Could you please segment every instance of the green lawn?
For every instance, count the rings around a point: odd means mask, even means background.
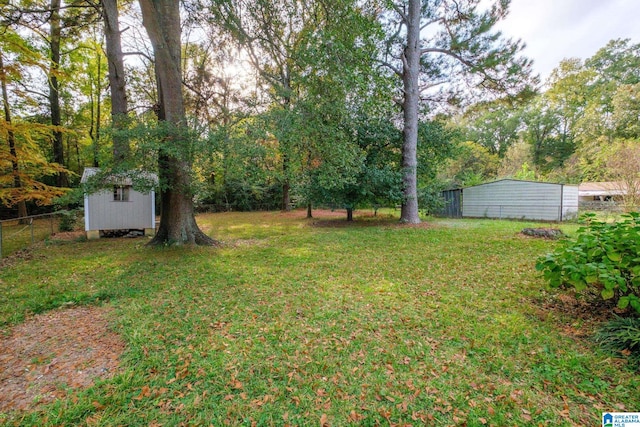
[[[2,226],[1,258],[11,255],[18,251],[29,247],[33,243],[40,242],[44,240],[53,233],[58,231],[60,222],[59,218],[34,218],[30,224],[19,224],[18,221],[7,221],[3,222]]]
[[[394,219],[358,221],[352,226],[311,226],[311,221],[277,213],[232,213],[201,215],[197,220],[208,234],[224,242],[223,248],[148,248],[143,239],[118,239],[68,243],[38,247],[32,258],[0,269],[0,323],[5,330],[29,314],[68,304],[109,304],[114,308],[113,325],[128,344],[117,376],[31,414],[0,414],[0,423],[27,425],[85,425],[89,418],[100,426],[251,425],[383,425],[523,425],[600,426],[601,411],[640,411],[640,376],[597,348],[589,339],[570,331],[590,331],[591,322],[549,305],[561,306],[554,291],[548,291],[534,268],[535,258],[553,249],[554,242],[521,237],[517,232],[535,224],[488,220],[428,220],[424,227],[400,227]]]

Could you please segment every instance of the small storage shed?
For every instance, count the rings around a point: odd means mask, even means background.
[[[84,196],[84,208],[85,230],[89,239],[100,237],[101,232],[117,230],[143,230],[145,235],[155,235],[155,193],[152,189],[147,195],[133,189],[131,178],[126,176],[113,176],[107,178],[108,188]],[[85,168],[81,179],[81,183],[87,183],[91,177],[97,174],[101,170],[97,168]],[[156,175],[151,174],[146,176],[157,184],[158,180]]]
[[[578,186],[561,184],[508,179],[504,179],[485,184],[464,188],[462,192],[462,217],[471,217],[502,218],[553,221],[561,221],[577,217],[578,210]]]

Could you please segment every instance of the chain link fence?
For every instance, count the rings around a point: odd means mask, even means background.
[[[76,221],[76,211],[57,211],[57,212],[45,214],[28,216],[9,220],[0,220],[0,258],[8,256],[20,250],[27,248],[36,243],[43,241],[55,233],[72,229]]]

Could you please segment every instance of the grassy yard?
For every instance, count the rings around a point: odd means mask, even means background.
[[[70,304],[106,304],[112,307],[112,326],[127,342],[118,375],[33,412],[0,414],[0,425],[91,425],[112,426],[239,425],[384,426],[389,425],[600,426],[601,411],[640,411],[640,375],[597,348],[587,337],[595,323],[564,308],[558,294],[548,291],[534,268],[535,258],[553,249],[554,242],[523,237],[517,232],[534,224],[488,220],[430,220],[421,227],[399,227],[395,219],[358,221],[345,227],[342,219],[318,223],[288,214],[272,213],[230,213],[199,216],[198,222],[207,233],[225,243],[221,248],[148,248],[143,239],[107,239],[36,247],[31,257],[0,269],[0,325],[5,331],[31,314]]]
[[[28,248],[34,242],[39,242],[45,239],[53,233],[58,231],[59,227],[59,218],[34,218],[32,223],[26,224],[19,224],[18,221],[5,221],[2,225],[2,243],[0,246],[2,251],[0,258],[10,255],[22,249]]]

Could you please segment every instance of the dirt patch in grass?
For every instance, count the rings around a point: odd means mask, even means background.
[[[38,315],[0,335],[0,411],[17,410],[28,410],[66,396],[74,390],[84,388],[93,384],[95,380],[112,376],[118,368],[119,358],[125,347],[122,339],[108,327],[108,319],[110,310],[104,307],[85,306],[49,312]]]
[[[314,219],[325,218],[345,218],[346,221],[346,210],[342,209],[333,210],[327,209],[313,209],[312,214]],[[296,209],[286,212],[281,212],[280,215],[285,218],[289,218],[302,219],[306,218],[307,213],[307,209]]]
[[[19,250],[8,256],[6,256],[0,259],[0,268],[10,267],[19,263],[33,259],[37,257],[44,258],[42,255],[38,256],[34,255],[33,247]]]
[[[69,232],[61,232],[55,233],[50,236],[50,239],[56,241],[75,241],[83,239],[86,235],[84,231],[73,231]]]
[[[354,211],[354,221],[347,221],[347,212],[343,209],[335,210],[321,209],[313,210],[313,218],[310,218],[310,225],[314,227],[345,228],[343,227],[388,227],[429,228],[433,227],[430,223],[410,224],[404,224],[400,222],[397,217],[387,214],[376,214],[370,210]],[[306,218],[306,210],[296,210],[290,212],[282,213],[283,217],[303,219]]]

